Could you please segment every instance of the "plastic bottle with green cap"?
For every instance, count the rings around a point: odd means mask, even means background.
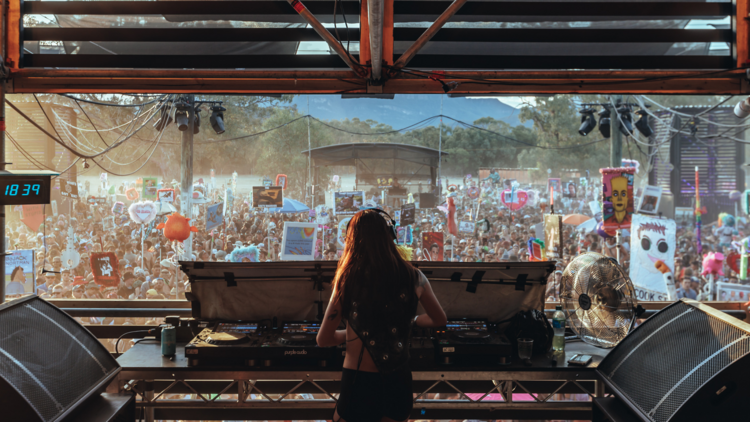
[[[566,320],[565,315],[562,310],[562,306],[557,304],[555,313],[553,315],[553,323],[552,323],[554,332],[553,343],[553,351],[558,352],[564,352],[565,346],[565,328]]]

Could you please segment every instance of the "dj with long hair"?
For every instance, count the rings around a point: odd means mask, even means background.
[[[385,211],[367,210],[356,214],[349,223],[346,236],[346,245],[335,276],[331,298],[317,340],[318,346],[325,347],[346,343],[346,354],[342,372],[341,392],[333,418],[334,422],[398,422],[407,420],[413,407],[412,376],[408,365],[411,334],[415,324],[420,327],[438,327],[446,325],[446,316],[425,276],[401,257],[395,243],[395,223]],[[422,305],[426,313],[417,316],[417,303]],[[343,320],[347,329],[337,330]]]

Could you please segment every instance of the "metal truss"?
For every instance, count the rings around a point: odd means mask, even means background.
[[[248,413],[232,413],[234,418],[239,414],[251,420],[267,418],[270,413],[257,414],[264,409],[280,419],[290,419],[301,414],[322,415],[330,413],[337,403],[341,372],[302,372],[298,371],[270,372],[183,371],[177,374],[134,372],[125,370],[120,375],[115,389],[119,391],[132,391],[136,393],[137,405],[144,410],[145,421],[153,421],[158,411],[160,418],[172,416],[184,418],[186,411],[198,418],[222,410]],[[489,371],[441,372],[435,371],[413,372],[414,386],[414,416],[422,415],[432,418],[467,416],[481,414],[499,416],[510,410],[516,415],[531,412],[535,415],[546,414],[551,418],[556,418],[564,412],[571,415],[582,415],[591,413],[591,401],[555,400],[556,394],[585,394],[589,398],[604,397],[603,384],[597,380],[594,371],[550,371]],[[173,399],[174,394],[187,394],[189,398]],[[523,401],[517,398],[517,394],[525,394]]]

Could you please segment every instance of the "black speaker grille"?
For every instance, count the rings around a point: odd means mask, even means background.
[[[0,314],[2,325],[0,337],[0,373],[37,411],[44,421],[53,421],[83,398],[89,391],[120,367],[106,349],[92,336],[82,330],[81,326],[57,309],[39,298],[6,308]]]
[[[609,379],[631,403],[654,422],[668,422],[690,396],[717,373],[750,352],[750,333],[698,308],[682,302],[677,302],[654,316],[632,333],[602,361],[598,368],[600,374]]]

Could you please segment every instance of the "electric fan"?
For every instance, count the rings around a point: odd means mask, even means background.
[[[578,256],[569,264],[563,273],[560,289],[560,295],[562,306],[572,330],[584,341],[597,347],[608,348],[614,347],[629,333],[642,309],[638,306],[633,285],[627,274],[614,259],[606,257],[598,253],[587,253]]]

